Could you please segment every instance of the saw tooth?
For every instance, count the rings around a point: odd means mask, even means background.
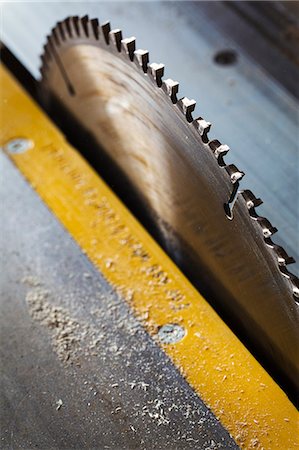
[[[101,29],[105,40],[106,44],[109,45],[109,34],[111,29],[110,22],[108,21],[101,25]]]
[[[209,142],[209,146],[217,160],[219,165],[222,167],[226,166],[225,162],[224,161],[224,157],[230,150],[229,146],[225,144],[220,144],[222,143],[218,140],[213,140]]]
[[[177,102],[178,106],[186,117],[187,121],[191,123],[193,120],[192,113],[194,110],[196,105],[196,101],[194,99],[190,99],[186,97],[184,97]]]
[[[232,184],[234,184],[238,182],[243,178],[245,174],[244,172],[239,170],[235,165],[231,164],[226,166],[225,167],[225,168],[230,177]]]
[[[66,39],[66,33],[64,27],[64,22],[58,21],[60,22],[57,22],[56,28],[57,28],[59,33],[62,40],[63,41],[67,40]]]
[[[280,246],[274,243],[273,242],[270,238],[265,238],[265,242],[275,253],[277,257],[278,263],[280,265],[287,265],[291,264],[295,262],[294,258],[289,256],[285,250]]]
[[[246,203],[248,210],[250,210],[253,208],[260,206],[263,202],[260,198],[255,197],[255,195],[249,190],[244,190],[240,192],[244,199]]]
[[[88,15],[84,15],[86,16],[83,16],[80,20],[83,30],[84,33],[86,37],[89,37],[89,31],[88,27],[89,19]]]
[[[121,40],[121,44],[123,49],[125,52],[129,57],[132,62],[134,58],[134,54],[136,47],[136,38],[134,37],[129,37],[131,38],[126,38]]]
[[[164,64],[152,63],[148,65],[148,73],[151,77],[156,83],[158,87],[161,87],[162,85],[162,80],[164,73],[164,68],[165,68]]]
[[[61,40],[59,33],[58,34],[58,30],[55,26],[51,31],[51,35],[47,37],[49,42],[51,42],[56,45],[59,46],[61,43],[60,38]]]
[[[200,135],[204,143],[208,143],[209,139],[208,138],[208,134],[210,131],[211,127],[211,123],[207,121],[200,117],[192,121],[195,128]]]
[[[257,216],[251,215],[252,218],[258,222],[263,232],[263,234],[265,238],[269,238],[278,231],[276,227],[273,227],[269,220],[263,217],[256,215]]]
[[[99,23],[98,19],[95,18],[89,21],[89,34],[95,38],[97,40],[99,40]]]
[[[79,16],[72,16],[70,19],[70,24],[74,32],[73,34],[78,36],[79,38],[80,34],[80,30],[79,23],[80,19]]]
[[[288,271],[288,270],[285,266],[281,266],[280,269],[281,272],[283,276],[287,278],[291,283],[293,291],[293,296],[296,303],[299,307],[299,281],[297,277],[295,275]]]
[[[52,59],[52,55],[50,41],[50,36],[47,36],[47,41],[43,48],[42,62],[44,64],[51,60]]]
[[[71,17],[67,17],[64,21],[65,27],[66,32],[71,39],[73,37],[73,33],[71,19],[72,19]]]
[[[144,73],[147,73],[149,60],[149,53],[147,50],[139,49],[134,51],[134,59],[137,65],[141,67]]]
[[[120,29],[114,29],[109,32],[109,39],[111,39],[112,43],[114,43],[119,53],[121,50],[122,32]]]
[[[164,91],[170,98],[173,104],[176,104],[178,100],[177,101],[177,96],[179,88],[179,83],[169,78],[169,79],[164,80],[162,84],[162,87]]]

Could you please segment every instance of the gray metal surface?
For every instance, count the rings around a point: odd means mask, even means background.
[[[0,250],[1,332],[1,373],[2,383],[1,406],[1,449],[36,448],[43,450],[68,448],[105,449],[186,449],[237,448],[231,438],[179,374],[165,355],[151,340],[134,318],[125,303],[114,292],[5,156],[0,154],[1,221]],[[68,335],[73,341],[66,341]]]
[[[170,75],[181,82],[182,94],[198,100],[197,114],[213,122],[212,135],[231,146],[232,150],[227,162],[233,162],[246,173],[241,187],[250,189],[265,201],[259,213],[266,216],[280,230],[274,240],[285,247],[288,253],[298,259],[299,250],[298,241],[298,117],[296,101],[286,90],[247,55],[243,53],[237,43],[238,36],[248,32],[248,27],[240,26],[240,18],[219,2],[213,2],[213,7],[207,7],[207,2],[69,2],[24,3],[2,4],[2,34],[5,42],[10,48],[33,73],[38,76],[39,57],[45,37],[57,20],[62,20],[65,16],[86,13],[103,21],[109,19],[113,25],[122,27],[127,36],[138,35],[138,47],[148,49],[158,62],[162,61],[167,67],[166,77]],[[238,56],[236,64],[227,66],[215,65],[214,56],[217,52],[227,48],[234,49]],[[252,48],[263,46],[267,55],[267,45],[251,34]],[[221,18],[227,27],[220,27]],[[298,274],[298,265],[291,269]],[[240,31],[231,33],[232,29]],[[269,54],[273,54],[270,46]]]

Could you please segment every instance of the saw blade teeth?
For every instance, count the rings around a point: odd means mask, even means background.
[[[164,70],[165,68],[164,64],[152,63],[148,65],[148,73],[152,79],[156,82],[157,86],[160,87],[162,86],[162,79],[164,74]]]
[[[109,32],[109,42],[111,39],[111,41],[116,47],[119,53],[120,52],[121,52],[122,31],[119,29],[114,29]]]
[[[191,123],[193,120],[192,113],[194,110],[196,106],[196,102],[194,99],[190,99],[186,97],[183,97],[183,98],[179,100],[177,104],[185,116],[188,122]]]
[[[244,190],[240,192],[244,199],[246,203],[246,205],[249,211],[252,209],[257,207],[261,205],[264,202],[259,198],[255,197],[255,195],[249,190]]]
[[[76,34],[79,38],[80,34],[80,30],[79,23],[80,19],[79,16],[72,16],[70,19],[70,25],[73,31],[74,37]]]
[[[204,143],[208,143],[209,139],[208,138],[208,134],[210,131],[211,127],[211,123],[206,121],[206,120],[201,117],[196,118],[198,119],[193,120],[193,124],[195,128],[200,135],[202,140]]]
[[[149,59],[149,52],[146,50],[140,49],[138,49],[134,51],[134,59],[136,63],[137,66],[141,67],[144,73],[147,73],[148,69]]]
[[[83,32],[87,38],[88,36],[89,38],[89,28],[88,30],[89,19],[88,15],[86,15],[81,18],[80,22],[82,26]]]
[[[132,62],[134,58],[134,54],[136,47],[136,38],[134,37],[129,37],[131,38],[126,38],[121,40],[121,44],[124,51],[129,57]]]
[[[49,35],[48,37],[48,41],[51,42],[52,42],[56,45],[60,45],[61,44],[59,32],[58,34],[58,28],[56,27],[54,28],[52,28],[50,37]]]
[[[178,100],[177,97],[177,96],[179,89],[179,83],[169,78],[165,80],[164,80],[162,84],[162,87],[164,91],[170,98],[173,104],[176,104]]]
[[[214,155],[217,160],[218,164],[222,167],[226,166],[224,159],[224,157],[230,150],[229,146],[225,144],[220,144],[222,143],[218,140],[217,139],[210,141],[209,144],[208,144]]]
[[[101,26],[102,33],[104,37],[106,44],[109,45],[109,34],[111,30],[110,22],[108,21],[106,22],[104,22]]]
[[[299,307],[299,281],[297,277],[295,275],[288,271],[288,270],[285,266],[281,266],[280,269],[281,272],[283,276],[287,278],[290,282],[292,286],[294,300]]]
[[[66,39],[66,33],[64,27],[64,22],[58,22],[57,24],[58,30],[60,37],[62,40],[63,41],[67,40]]]
[[[256,218],[253,217],[255,216],[252,216],[259,224],[262,230],[263,234],[265,238],[269,238],[278,231],[276,227],[273,227],[269,220],[263,217],[256,215]]]
[[[238,182],[243,178],[245,174],[244,172],[239,170],[234,164],[230,164],[230,165],[225,166],[225,169],[229,175],[231,180],[232,184],[234,184]]]
[[[265,241],[268,246],[275,252],[277,259],[279,265],[287,265],[291,264],[295,262],[294,258],[289,256],[285,250],[279,245],[274,243],[271,239],[272,238],[265,238]]]
[[[71,17],[67,17],[64,21],[65,28],[66,32],[70,38],[73,38],[73,33],[71,21]]]
[[[90,26],[90,35],[91,35],[97,40],[99,40],[99,22],[97,18],[90,20],[89,24]]]

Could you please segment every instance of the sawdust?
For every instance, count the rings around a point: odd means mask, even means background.
[[[96,348],[101,339],[100,333],[88,325],[70,316],[67,310],[59,306],[56,306],[49,302],[50,292],[40,287],[40,284],[34,284],[35,288],[29,291],[26,296],[26,300],[31,317],[37,322],[50,330],[53,349],[61,361],[66,364],[75,364],[79,365],[80,357],[84,356],[97,356]]]

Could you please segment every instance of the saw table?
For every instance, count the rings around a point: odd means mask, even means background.
[[[188,257],[181,261],[171,250],[172,240],[160,241],[132,200],[123,181],[108,173],[106,162],[101,156],[96,162],[91,155],[90,142],[69,117],[41,108],[36,90],[37,57],[46,34],[54,24],[68,14],[87,13],[98,16],[97,4],[68,2],[51,7],[46,4],[1,5],[3,18],[2,31],[4,42],[9,48],[2,48],[4,63],[0,67],[0,165],[1,231],[0,235],[1,347],[1,440],[2,448],[79,449],[231,449],[298,449],[298,413],[295,407],[297,377],[290,367],[273,366],[242,332],[227,313],[199,292],[202,280],[192,278]],[[106,15],[130,29],[142,37],[140,44],[150,48],[183,83],[185,92],[200,99],[206,117],[215,119],[214,133],[236,147],[233,161],[246,170],[247,183],[266,200],[262,210],[282,231],[275,240],[296,257],[297,202],[296,153],[297,69],[293,43],[283,44],[266,19],[263,28],[275,41],[276,48],[261,38],[260,45],[252,54],[253,27],[262,9],[231,2],[228,6],[218,2],[173,2],[171,8],[165,3],[130,4],[132,3],[101,3],[101,16]],[[149,39],[153,32],[152,22],[157,25],[156,45]],[[24,23],[34,23],[31,33],[24,33]],[[272,64],[277,59],[285,64]]]

